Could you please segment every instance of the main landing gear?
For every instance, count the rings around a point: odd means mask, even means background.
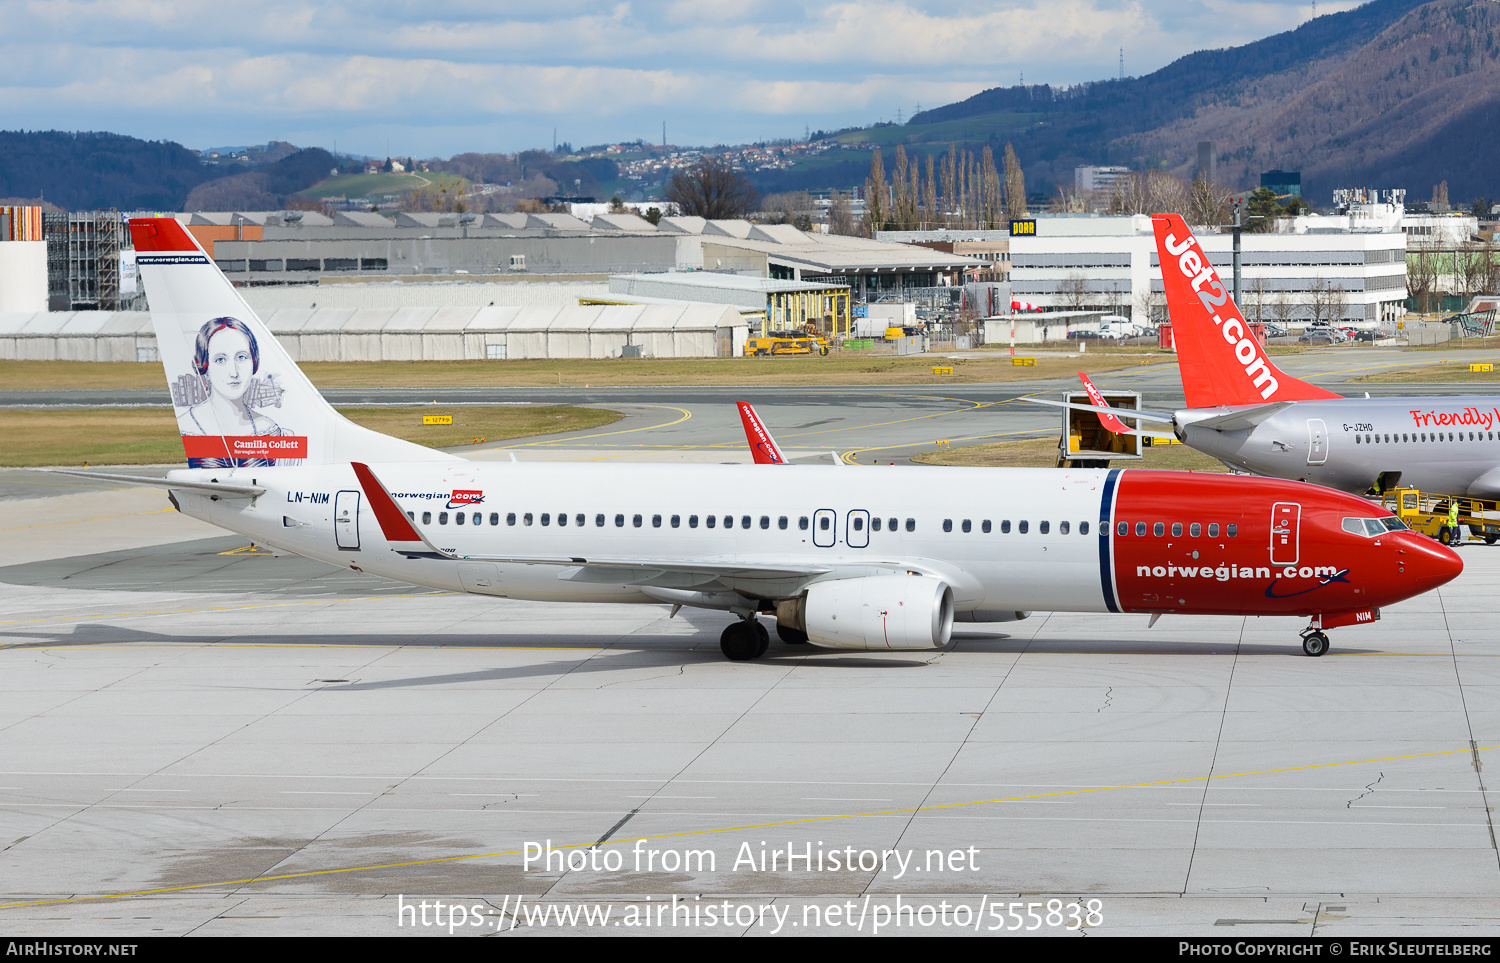
[[[722,653],[731,661],[748,661],[761,657],[767,651],[769,644],[769,633],[757,618],[734,622],[726,628],[721,635],[720,644]]]
[[[1312,657],[1320,657],[1328,651],[1330,644],[1329,637],[1319,629],[1308,628],[1302,632],[1303,648],[1305,654]]]

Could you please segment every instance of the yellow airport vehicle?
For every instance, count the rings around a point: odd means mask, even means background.
[[[829,352],[829,345],[827,339],[803,332],[768,332],[765,336],[747,338],[744,352],[745,356],[808,355],[816,353],[825,357]]]
[[[1382,493],[1381,504],[1395,514],[1411,529],[1450,545],[1460,545],[1465,539],[1466,528],[1469,539],[1491,544],[1500,541],[1500,502],[1493,500],[1422,492],[1412,488],[1399,488]]]

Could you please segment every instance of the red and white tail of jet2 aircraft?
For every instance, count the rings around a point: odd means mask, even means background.
[[[719,641],[729,659],[755,659],[766,652],[770,637],[758,616],[774,615],[782,639],[840,649],[929,650],[947,646],[954,621],[996,622],[1023,618],[1032,610],[1103,612],[1310,616],[1303,650],[1319,656],[1328,648],[1326,629],[1376,620],[1381,608],[1446,583],[1462,570],[1458,556],[1361,499],[1331,490],[1281,481],[1151,471],[923,468],[875,471],[819,466],[786,466],[786,483],[769,484],[756,466],[471,462],[357,428],[333,411],[186,231],[173,219],[133,219],[132,234],[190,467],[156,480],[182,512],[280,549],[404,582],[467,593],[562,603],[616,602],[696,606],[736,616]],[[963,491],[959,501],[912,498],[921,491]]]
[[[1180,440],[1231,465],[1260,475],[1309,481],[1352,492],[1408,486],[1440,493],[1500,498],[1500,397],[1424,397],[1348,398],[1295,378],[1276,366],[1252,333],[1219,276],[1180,215],[1157,215],[1152,218],[1187,407],[1174,413],[1111,411],[1122,419],[1169,424]]]

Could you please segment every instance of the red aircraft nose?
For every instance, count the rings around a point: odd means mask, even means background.
[[[1394,544],[1397,565],[1403,590],[1403,598],[1423,593],[1447,583],[1457,577],[1463,570],[1463,562],[1457,553],[1431,538],[1412,532],[1395,533]]]

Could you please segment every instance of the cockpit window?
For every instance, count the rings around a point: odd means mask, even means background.
[[[1343,518],[1342,523],[1343,530],[1355,534],[1373,538],[1391,531],[1407,530],[1407,526],[1399,518],[1392,516],[1381,518]]]

